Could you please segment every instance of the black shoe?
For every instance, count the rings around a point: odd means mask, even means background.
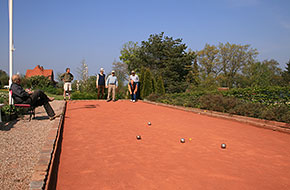
[[[118,100],[113,100],[113,102],[116,102]]]
[[[111,100],[112,99],[108,99],[107,102],[110,102]]]

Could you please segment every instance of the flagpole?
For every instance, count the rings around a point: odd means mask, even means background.
[[[13,53],[14,49],[13,44],[13,0],[8,0],[9,14],[9,89],[12,83],[13,66]],[[11,95],[9,92],[9,103],[10,105],[13,104]]]

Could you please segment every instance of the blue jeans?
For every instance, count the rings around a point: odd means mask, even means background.
[[[131,99],[136,101],[136,94],[132,92],[131,97]]]

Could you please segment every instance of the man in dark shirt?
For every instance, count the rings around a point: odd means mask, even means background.
[[[72,91],[72,83],[71,83],[74,78],[74,77],[70,72],[70,68],[66,68],[66,72],[61,75],[60,77],[61,79],[64,83],[64,90],[63,97],[64,95],[64,100],[66,100],[66,93],[68,94],[69,100],[71,100],[70,95],[70,91]]]
[[[98,99],[100,99],[100,95],[101,93],[101,98],[105,97],[104,96],[105,84],[105,78],[104,69],[102,68],[101,67],[100,72],[97,76],[96,83],[96,87],[98,90],[97,89],[98,95]]]
[[[41,106],[43,105],[51,121],[52,120],[56,118],[56,113],[55,115],[54,111],[49,103],[49,102],[54,100],[54,98],[49,98],[43,91],[39,90],[33,91],[35,92],[30,91],[26,91],[21,87],[20,82],[20,76],[18,75],[13,75],[12,80],[13,83],[12,84],[10,88],[10,89],[12,92],[12,96],[16,104],[29,104],[34,107]]]

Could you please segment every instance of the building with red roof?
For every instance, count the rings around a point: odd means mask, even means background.
[[[37,65],[34,69],[30,70],[32,69],[28,69],[26,72],[26,78],[28,78],[34,76],[43,76],[47,77],[52,81],[54,82],[54,77],[53,70],[51,69],[44,69],[43,66]]]

